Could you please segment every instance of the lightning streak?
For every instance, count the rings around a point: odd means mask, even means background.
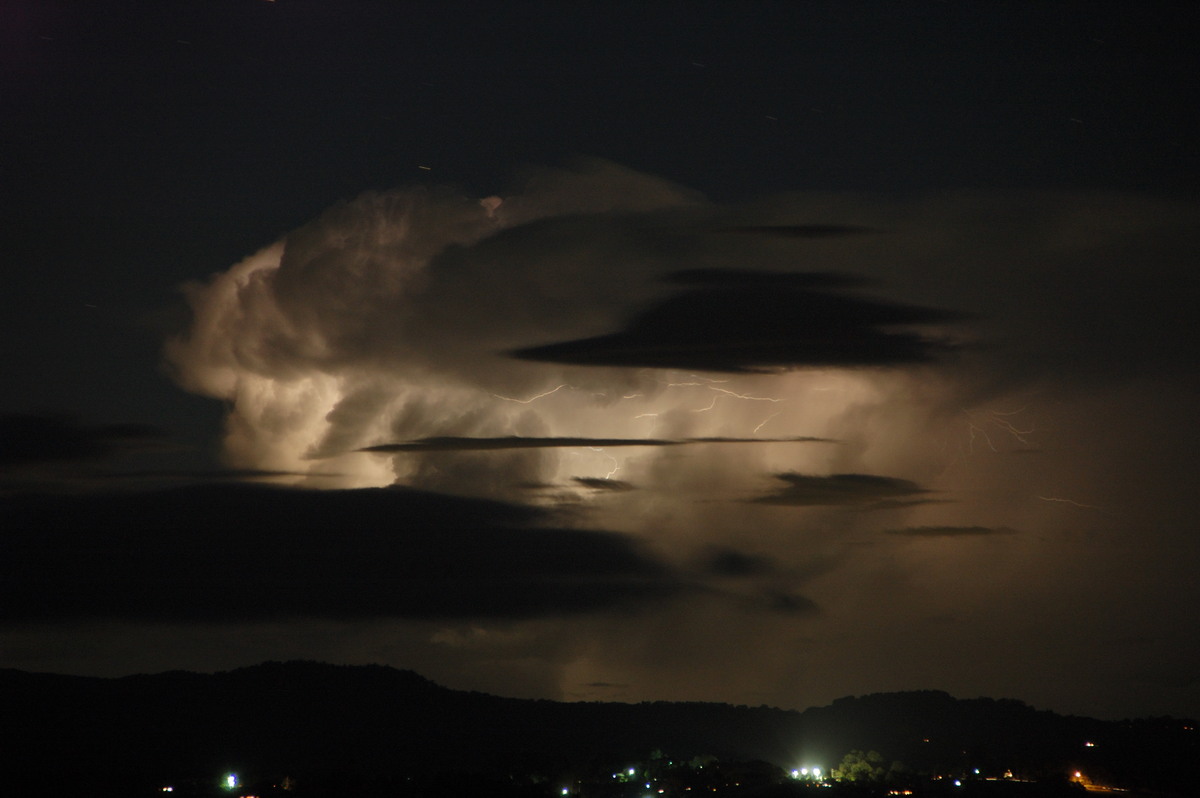
[[[1103,508],[1095,505],[1087,504],[1075,501],[1067,498],[1038,496],[1037,498],[1043,501],[1057,503],[1063,503],[1083,509],[1091,509],[1103,512]]]
[[[757,425],[753,430],[752,434],[757,434],[761,429],[764,426],[772,419],[780,414],[783,411],[779,411],[770,415]]]
[[[606,474],[605,479],[612,479],[615,474],[619,471],[620,466],[616,458],[606,452],[602,448],[586,447],[590,450],[602,454],[610,459],[614,467]]]
[[[1018,441],[1023,444],[1029,444],[1024,436],[1031,434],[1037,430],[1032,427],[1027,430],[1023,430],[1019,429],[1006,419],[996,417],[1003,414],[993,413],[992,423],[1009,433]]]
[[[696,375],[689,375],[697,381],[687,382],[674,382],[660,381],[660,383],[668,387],[696,387],[709,386],[713,384],[723,384],[728,382],[728,379],[720,379],[699,377]]]
[[[973,423],[969,423],[968,428],[970,433],[969,446],[969,452],[974,453],[974,444],[977,433],[982,436],[987,443],[990,449],[994,452],[998,451],[987,432]]]
[[[566,387],[571,387],[566,384],[562,384],[550,390],[526,399],[519,399],[500,395],[492,393],[491,396],[506,401],[523,404],[528,404],[545,397],[553,394]]]
[[[708,385],[710,390],[715,391],[732,396],[739,399],[754,401],[765,401],[775,403],[785,401],[780,398],[762,397],[740,394],[726,389],[714,387],[713,385]]]
[[[1010,412],[996,411],[988,411],[982,414],[984,419],[978,419],[979,414],[966,410],[961,411],[968,419],[968,429],[970,433],[969,448],[970,453],[974,451],[974,442],[977,435],[982,436],[992,451],[999,452],[984,426],[994,427],[1006,433],[1022,445],[1030,445],[1027,436],[1037,431],[1036,427],[1030,426],[1027,430],[1018,427],[1007,418],[1025,412],[1025,407]]]

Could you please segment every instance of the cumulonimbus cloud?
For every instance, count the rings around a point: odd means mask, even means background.
[[[166,346],[169,366],[182,387],[226,402],[225,456],[232,468],[310,474],[312,487],[401,484],[448,492],[528,500],[527,485],[585,486],[575,479],[617,479],[646,489],[603,498],[631,519],[657,517],[645,510],[721,496],[737,503],[772,474],[889,474],[923,489],[790,481],[750,504],[902,510],[937,504],[945,511],[912,523],[964,527],[946,465],[983,448],[1041,447],[1041,398],[1191,368],[1195,337],[1186,326],[1194,289],[1195,210],[1187,203],[1094,194],[1004,194],[901,198],[799,193],[725,207],[669,182],[608,163],[539,171],[500,199],[426,187],[367,195],[340,205],[210,280],[187,287],[191,326]],[[709,451],[703,441],[837,439],[838,446],[806,447],[764,443]]]
[[[871,237],[864,226],[809,209],[782,220],[769,213],[727,212],[679,186],[609,164],[589,163],[574,169],[537,172],[518,193],[479,201],[452,191],[421,189],[368,195],[344,204],[206,282],[185,288],[193,319],[187,333],[167,342],[167,361],[181,386],[228,402],[224,453],[231,467],[325,474],[321,487],[409,484],[445,490],[455,479],[476,486],[561,481],[572,476],[550,440],[599,438],[621,447],[619,440],[750,439],[767,415],[731,435],[726,413],[704,416],[676,386],[696,382],[694,377],[671,378],[664,370],[747,372],[806,366],[890,365],[930,362],[949,346],[928,330],[959,317],[949,310],[854,295],[861,281],[844,269],[796,268],[794,244],[824,247]],[[632,434],[626,419],[657,418],[671,425],[671,436]],[[347,454],[401,440],[391,461]],[[769,399],[732,391],[707,399],[724,407]],[[825,437],[775,422],[772,439],[791,440]],[[527,447],[467,444],[470,439],[544,439]],[[511,450],[488,460],[466,460],[469,448]],[[629,405],[629,414],[609,412],[615,405]]]

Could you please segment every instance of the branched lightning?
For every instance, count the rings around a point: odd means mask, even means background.
[[[1027,437],[1037,431],[1035,427],[1031,426],[1027,429],[1019,428],[1008,418],[1024,412],[1027,408],[1023,407],[1017,410],[1008,412],[1000,411],[986,411],[982,420],[978,419],[979,413],[963,410],[963,414],[968,418],[968,430],[970,434],[969,445],[969,451],[973,452],[976,435],[982,436],[991,450],[995,452],[999,451],[984,426],[994,427],[1009,435],[1022,445],[1030,445]]]
[[[1024,407],[1018,410],[1009,412],[991,411],[990,414],[992,423],[1003,430],[1009,433],[1022,444],[1028,444],[1024,437],[1035,432],[1036,428],[1031,426],[1028,430],[1019,429],[1006,418],[1009,416],[1014,416],[1024,412],[1026,408]]]
[[[994,452],[998,451],[986,431],[972,422],[968,427],[970,433],[969,446],[969,452],[974,453],[974,444],[977,433],[982,436],[987,443],[990,449]]]
[[[615,474],[619,471],[620,466],[616,458],[606,452],[602,448],[586,447],[590,450],[602,454],[612,460],[613,468],[606,474],[605,479],[612,479]]]

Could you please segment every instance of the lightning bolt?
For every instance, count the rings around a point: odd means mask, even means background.
[[[992,423],[1001,429],[1009,433],[1018,441],[1023,444],[1029,444],[1024,436],[1030,435],[1036,431],[1036,427],[1031,427],[1027,430],[1017,428],[1007,417],[1017,415],[1025,411],[1024,407],[1018,410],[1009,412],[992,411],[990,414]]]
[[[760,431],[762,427],[766,425],[768,421],[779,415],[783,411],[779,411],[770,415],[757,425],[753,430],[752,434],[756,434]]]
[[[775,403],[785,401],[780,398],[762,397],[740,394],[726,389],[714,387],[713,385],[708,385],[710,390],[715,391],[732,396],[739,399],[754,401],[765,401]]]
[[[982,436],[987,443],[990,449],[994,452],[998,451],[985,430],[971,422],[968,426],[970,434],[969,443],[969,452],[974,453],[974,444],[977,433]]]
[[[1023,445],[1030,445],[1027,437],[1037,431],[1035,426],[1024,430],[1016,425],[1008,418],[1024,412],[1027,408],[1023,408],[1010,412],[994,411],[988,411],[982,414],[985,418],[979,419],[980,413],[973,413],[967,410],[960,411],[968,418],[968,429],[970,434],[969,447],[969,452],[974,453],[974,443],[977,435],[982,437],[986,441],[989,448],[995,452],[999,451],[984,426],[994,427],[1009,435],[1015,440]]]
[[[564,388],[572,387],[566,384],[562,384],[550,390],[526,399],[519,399],[511,397],[507,397],[492,393],[491,396],[506,401],[523,404],[529,404],[537,400],[553,394]]]
[[[604,478],[606,479],[612,479],[615,474],[619,471],[620,466],[616,458],[605,452],[602,448],[586,447],[593,451],[602,454],[610,459],[613,465],[613,467]]]
[[[660,380],[659,382],[669,387],[696,387],[709,386],[713,384],[723,384],[728,382],[728,379],[717,379],[700,377],[694,374],[688,376],[698,381],[686,382],[669,382]]]

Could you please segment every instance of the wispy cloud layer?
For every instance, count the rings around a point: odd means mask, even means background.
[[[817,476],[793,473],[774,475],[785,484],[778,491],[754,499],[757,503],[800,506],[835,505],[869,505],[885,501],[896,501],[915,502],[928,492],[909,480],[862,474],[836,474],[828,476]]]

